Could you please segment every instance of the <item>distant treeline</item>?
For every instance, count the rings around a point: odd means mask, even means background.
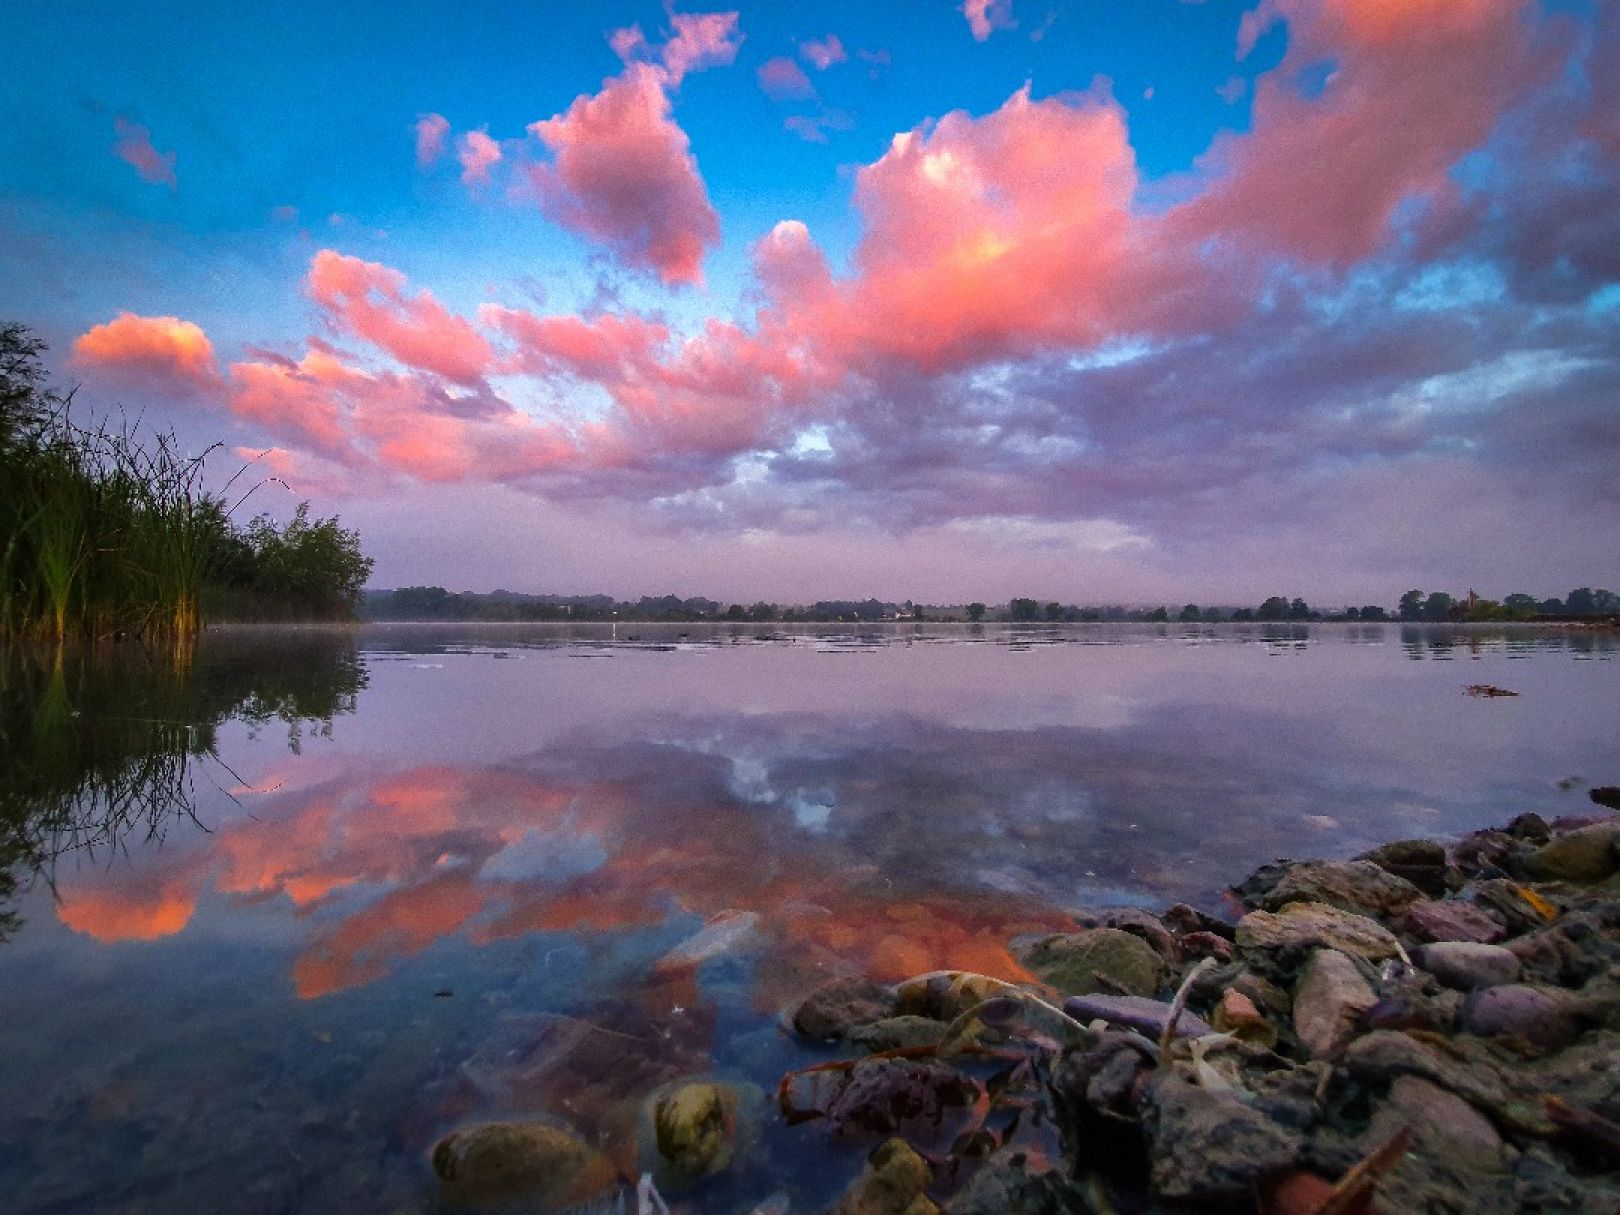
[[[40,360],[44,345],[20,324],[0,324],[0,639],[91,637],[115,635],[186,636],[196,631],[205,615],[247,619],[341,618],[350,616],[373,563],[360,552],[358,535],[333,518],[312,520],[305,502],[284,527],[265,514],[239,526],[227,499],[202,490],[205,456],[185,456],[171,434],[141,435],[129,427],[80,423],[71,416],[70,399],[47,386]]]
[[[644,596],[635,600],[619,600],[607,595],[526,594],[499,589],[490,593],[452,592],[440,586],[367,591],[360,601],[359,615],[371,620],[496,621],[836,622],[909,621],[1048,623],[1103,622],[1152,622],[1411,621],[1458,622],[1612,617],[1620,613],[1620,597],[1609,591],[1578,588],[1563,599],[1540,600],[1518,593],[1500,601],[1413,591],[1402,597],[1396,609],[1370,605],[1331,611],[1316,610],[1303,599],[1272,596],[1256,607],[1182,605],[1178,610],[1167,607],[1085,606],[1021,597],[993,606],[981,602],[933,606],[913,602],[825,600],[806,605],[728,604],[704,597]]]

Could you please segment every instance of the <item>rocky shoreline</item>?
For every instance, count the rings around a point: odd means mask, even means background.
[[[1015,983],[962,970],[929,973],[892,985],[846,976],[812,991],[783,1015],[787,1032],[829,1050],[827,1060],[783,1076],[774,1101],[808,1152],[871,1153],[832,1215],[1161,1215],[1199,1211],[1295,1215],[1620,1211],[1620,825],[1614,789],[1593,790],[1595,817],[1547,822],[1533,813],[1453,842],[1398,840],[1352,861],[1284,860],[1263,866],[1234,888],[1232,923],[1179,904],[1156,916],[1132,907],[1079,916],[1079,930],[1017,940],[1014,953],[1034,980]],[[584,1144],[544,1124],[484,1124],[447,1136],[432,1157],[450,1199],[496,1199],[524,1192],[555,1210],[603,1192],[601,1160]],[[729,1167],[747,1135],[741,1107],[759,1105],[757,1090],[694,1078],[654,1094],[644,1112],[640,1209],[664,1210],[658,1185],[674,1196]],[[781,1195],[753,1215],[787,1211]]]

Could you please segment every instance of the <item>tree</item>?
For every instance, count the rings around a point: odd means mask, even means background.
[[[1248,622],[1254,619],[1254,610],[1246,607],[1242,607],[1234,610],[1230,618],[1234,622]]]
[[[0,450],[35,437],[51,418],[60,414],[68,400],[46,387],[41,357],[46,348],[45,343],[19,322],[0,323]]]
[[[776,605],[761,601],[752,605],[749,610],[749,618],[756,622],[768,622],[773,621],[777,618],[778,612]]]
[[[1565,601],[1565,610],[1568,615],[1592,615],[1597,613],[1597,603],[1593,590],[1588,587],[1582,587],[1571,591]]]
[[[1361,608],[1361,620],[1366,621],[1383,621],[1388,619],[1386,609],[1380,606],[1372,605],[1366,605]]]
[[[966,614],[969,621],[976,623],[980,622],[983,618],[987,609],[985,604],[981,602],[973,602],[966,605]]]
[[[1401,596],[1398,607],[1399,617],[1403,620],[1416,620],[1422,617],[1425,596],[1422,591],[1414,589],[1407,592]]]
[[[1161,606],[1146,614],[1145,619],[1150,622],[1161,623],[1168,622],[1169,618],[1167,607]]]
[[[1523,593],[1514,593],[1505,597],[1503,601],[1503,607],[1507,614],[1514,617],[1526,617],[1536,614],[1540,609],[1540,604],[1533,596]]]
[[[1009,604],[1009,615],[1011,620],[1019,622],[1029,622],[1036,621],[1039,617],[1040,608],[1036,600],[1029,598],[1013,598]]]
[[[1288,610],[1288,618],[1292,620],[1308,620],[1311,615],[1311,611],[1307,603],[1301,598],[1296,597],[1290,604]]]
[[[1201,620],[1202,616],[1198,605],[1191,603],[1184,606],[1179,614],[1178,619],[1182,622],[1197,622]]]
[[[1064,609],[1060,603],[1054,601],[1048,603],[1045,608],[1045,617],[1048,622],[1059,622],[1063,620],[1065,615]]]
[[[1449,618],[1454,602],[1453,598],[1449,593],[1440,591],[1430,593],[1424,601],[1421,614],[1424,621],[1444,621]]]
[[[1267,621],[1283,620],[1288,617],[1289,609],[1289,602],[1281,596],[1274,596],[1266,599],[1255,614],[1257,619]]]

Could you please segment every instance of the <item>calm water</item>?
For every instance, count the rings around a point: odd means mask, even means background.
[[[1005,944],[1017,933],[1064,925],[1074,907],[1187,900],[1219,910],[1222,887],[1274,855],[1349,855],[1393,837],[1461,832],[1520,813],[1589,814],[1588,785],[1620,782],[1620,640],[1611,634],[1383,626],[784,629],[372,627],[357,632],[240,630],[209,635],[189,664],[139,654],[92,666],[13,660],[4,670],[1,862],[11,866],[0,974],[0,1192],[13,1211],[437,1211],[426,1149],[458,1121],[535,1112],[568,1119],[634,1172],[636,1109],[661,1081],[701,1073],[773,1087],[782,1070],[814,1060],[776,1028],[780,1007],[827,975],[861,970],[893,979],[944,965],[1015,975]],[[746,1161],[683,1208],[740,1214],[774,1193],[815,1211],[855,1173],[867,1147],[764,1119]],[[1516,689],[1512,700],[1464,696],[1475,682]]]

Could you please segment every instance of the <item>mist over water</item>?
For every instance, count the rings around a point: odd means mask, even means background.
[[[19,1211],[437,1209],[426,1149],[457,1122],[524,1112],[566,1118],[634,1174],[636,1109],[659,1082],[701,1072],[772,1086],[782,1071],[816,1057],[777,1029],[778,1010],[828,975],[861,972],[891,980],[946,965],[1017,977],[1010,939],[1066,925],[1077,908],[1187,901],[1219,913],[1224,887],[1276,855],[1349,856],[1392,838],[1455,834],[1533,809],[1548,817],[1591,813],[1586,788],[1616,781],[1620,641],[1612,633],[1397,626],[740,627],[395,626],[210,632],[189,657],[18,661],[5,672],[3,801],[9,939],[0,949],[0,1190]],[[782,1136],[768,1124],[751,1159],[695,1198],[692,1210],[743,1211],[784,1187],[806,1211],[839,1191],[863,1153],[802,1129]],[[1495,700],[1463,694],[1483,682],[1520,693]]]

